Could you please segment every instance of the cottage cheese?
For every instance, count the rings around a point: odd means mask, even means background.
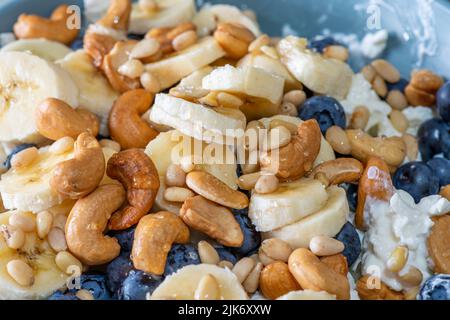
[[[368,200],[365,213],[365,217],[368,227],[364,242],[365,252],[362,259],[362,274],[373,274],[374,267],[378,268],[381,280],[391,288],[398,291],[409,288],[406,284],[402,283],[397,274],[393,273],[387,269],[387,262],[392,251],[400,245],[408,246],[409,252],[407,263],[401,272],[407,272],[411,265],[421,270],[424,280],[431,276],[430,263],[426,242],[433,223],[430,217],[445,214],[450,211],[450,202],[439,195],[435,195],[423,198],[417,205],[409,194],[401,190],[397,190],[388,203],[377,200]]]
[[[362,41],[361,46],[362,52],[364,56],[368,58],[373,59],[377,57],[382,54],[386,47],[388,39],[388,34],[387,30],[381,30],[374,33],[370,33],[366,34]]]

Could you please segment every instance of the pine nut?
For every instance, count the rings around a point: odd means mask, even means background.
[[[198,100],[199,103],[205,105],[213,107],[218,107],[219,105],[217,101],[217,92],[211,92],[209,93]]]
[[[192,161],[192,158],[189,156],[185,156],[180,159],[180,166],[182,170],[186,173],[188,173],[194,170],[195,169],[195,165]]]
[[[279,57],[278,53],[274,47],[266,45],[264,45],[259,48],[259,50],[262,52],[267,56],[278,61]]]
[[[421,283],[423,279],[423,275],[421,271],[417,268],[413,266],[410,266],[407,271],[399,273],[399,276],[402,281],[409,285],[414,286],[419,286]]]
[[[260,262],[258,253],[255,253],[250,256],[248,256],[256,262],[254,263],[256,263]]]
[[[284,115],[292,116],[296,116],[298,115],[298,111],[296,106],[293,103],[289,102],[283,102],[280,107],[279,114]]]
[[[392,64],[387,61],[383,59],[377,59],[372,62],[371,65],[380,76],[385,80],[390,83],[395,83],[399,81],[401,77],[400,73],[399,72]]]
[[[206,274],[208,275],[203,276],[200,281],[194,295],[195,300],[219,300],[221,296],[220,292],[220,288],[219,284],[214,276],[210,274]]]
[[[330,144],[333,149],[334,150],[338,153],[339,153],[343,155],[347,155],[351,153],[351,145],[345,130],[338,126],[332,126],[327,130],[326,135],[326,139]]]
[[[265,129],[265,127],[264,125],[261,121],[257,120],[253,120],[248,123],[246,127],[246,131],[252,129]]]
[[[220,262],[220,258],[218,253],[216,249],[210,244],[206,241],[203,240],[198,243],[198,250],[201,262],[203,263],[216,265]]]
[[[131,59],[126,62],[117,69],[120,74],[132,79],[135,79],[140,77],[144,72],[144,66],[141,61],[140,61],[136,59]]]
[[[275,192],[278,189],[279,185],[279,181],[277,177],[273,174],[271,174],[263,173],[258,179],[255,185],[255,192],[259,193],[260,194],[267,194]]]
[[[372,83],[372,87],[374,90],[378,95],[379,96],[383,98],[386,96],[388,91],[387,86],[385,81],[381,76],[377,75],[376,75]]]
[[[224,92],[219,92],[216,97],[216,99],[219,105],[226,108],[238,109],[240,107],[244,104],[244,101],[238,97],[234,95]]]
[[[257,51],[263,46],[269,45],[270,43],[270,39],[268,35],[267,34],[263,34],[250,43],[248,50],[249,52],[253,52]]]
[[[67,250],[67,245],[65,237],[64,231],[58,228],[52,228],[49,233],[48,236],[48,241],[53,250],[57,252],[63,251]]]
[[[282,147],[288,145],[291,140],[292,136],[290,131],[286,128],[282,126],[281,126],[273,128],[274,129],[270,130],[268,139],[266,139],[263,146],[263,150],[271,150],[278,149]]]
[[[93,295],[89,290],[83,289],[81,289],[77,291],[76,296],[77,297],[81,300],[95,300]]]
[[[420,286],[417,286],[406,290],[404,293],[404,299],[407,300],[417,300],[417,295],[418,295],[420,290]]]
[[[287,262],[291,253],[293,251],[290,245],[284,241],[280,239],[275,238],[271,238],[263,241],[259,249],[259,254],[263,253],[266,256],[275,261],[280,261]]]
[[[165,182],[166,186],[171,187],[181,187],[185,186],[186,176],[186,174],[180,166],[175,164],[170,164],[168,168],[167,169],[165,177]]]
[[[64,272],[70,274],[71,274],[71,267],[75,266],[79,268],[80,272],[81,272],[83,267],[81,262],[75,257],[70,253],[67,251],[60,251],[62,252],[58,252],[55,258],[55,262],[59,269]]]
[[[349,56],[349,52],[347,48],[339,45],[332,45],[325,48],[323,54],[325,57],[330,58],[336,59],[344,62],[348,60]]]
[[[314,175],[314,179],[320,181],[322,185],[326,188],[330,185],[330,182],[328,178],[324,172],[318,172]]]
[[[21,260],[12,260],[8,262],[6,266],[8,274],[20,285],[22,286],[29,287],[33,285],[34,283],[34,273],[32,268],[26,263]]]
[[[417,139],[413,136],[409,134],[405,133],[406,134],[403,134],[402,138],[405,143],[406,147],[406,154],[409,161],[414,161],[417,159],[419,148]]]
[[[36,221],[37,231],[39,238],[43,239],[47,236],[51,229],[53,222],[53,216],[50,212],[46,211],[42,211],[38,213],[36,217]]]
[[[15,213],[9,217],[9,224],[14,227],[21,229],[25,232],[31,232],[35,230],[36,224],[35,219],[31,217],[21,213]]]
[[[399,272],[406,264],[408,257],[409,251],[407,247],[403,246],[398,246],[397,248],[393,250],[387,262],[387,266],[390,271],[395,272]]]
[[[297,125],[296,125],[293,123],[285,121],[279,119],[275,119],[271,121],[269,125],[269,130],[273,130],[272,129],[280,126],[284,127],[290,131],[292,136],[297,134]]]
[[[370,83],[372,83],[376,75],[376,71],[375,70],[371,65],[367,65],[361,69],[361,72],[365,79]]]
[[[255,293],[258,288],[260,275],[263,268],[263,264],[259,261],[247,277],[243,283],[243,286],[245,290],[249,293]]]
[[[218,266],[223,268],[227,268],[231,270],[233,268],[233,264],[229,261],[225,260],[223,260],[218,263]]]
[[[286,102],[291,103],[296,106],[298,107],[302,105],[305,101],[307,97],[306,98],[306,93],[302,90],[294,90],[287,92],[283,97],[283,102]]]
[[[310,249],[315,255],[320,256],[328,256],[332,255],[337,254],[343,251],[345,247],[342,242],[332,238],[325,236],[314,236],[310,241],[309,245]]]
[[[173,202],[183,202],[187,199],[194,196],[196,194],[189,189],[181,187],[168,187],[164,192],[164,198],[166,201]]]
[[[75,141],[72,137],[63,137],[56,141],[50,146],[49,150],[51,153],[58,154],[62,154],[72,149],[73,149]]]
[[[265,253],[260,250],[259,251],[258,256],[259,257],[259,261],[261,261],[261,264],[262,262],[264,266],[266,266],[276,261],[266,255]]]
[[[161,86],[159,81],[155,76],[148,72],[144,72],[140,77],[140,81],[143,87],[148,91],[152,93],[157,93],[161,91]]]
[[[261,172],[254,172],[256,173],[247,174],[243,175],[238,178],[238,183],[237,181],[239,188],[240,188],[244,190],[252,190],[255,186],[258,180],[261,175]]]
[[[351,116],[351,118],[349,126],[351,129],[359,129],[364,130],[366,127],[368,123],[370,115],[370,112],[367,107],[363,106],[357,106],[354,110]]]
[[[182,33],[175,37],[172,42],[172,45],[175,51],[181,51],[196,43],[198,38],[197,35],[196,31],[190,30]]]
[[[8,247],[12,249],[17,249],[15,250],[22,248],[25,243],[25,234],[21,229],[6,225],[2,225],[1,227],[0,225],[0,233],[4,238]]]
[[[390,91],[386,99],[387,103],[394,109],[398,110],[402,110],[406,108],[408,104],[407,100],[404,94],[398,90],[394,90]]]
[[[39,153],[37,148],[35,147],[31,147],[26,149],[25,149],[14,155],[13,156],[11,160],[11,168],[16,169],[27,167],[29,165],[38,157]]]
[[[104,148],[108,148],[114,150],[115,152],[119,152],[121,151],[121,147],[119,143],[110,139],[103,139],[99,141],[99,144]]]
[[[403,133],[408,129],[409,125],[409,121],[406,117],[401,111],[397,110],[392,110],[388,116],[392,124],[396,130],[402,133]]]
[[[139,0],[138,4],[140,8],[146,11],[150,11],[150,12],[154,11],[158,9],[158,6],[155,0]]]
[[[232,270],[232,271],[237,277],[240,283],[243,283],[255,266],[255,264],[256,264],[254,260],[248,257],[244,257],[236,263]]]
[[[159,42],[155,39],[151,38],[147,38],[142,40],[136,44],[136,46],[132,49],[130,54],[130,58],[135,59],[141,59],[152,56],[157,53],[160,50],[161,46]]]

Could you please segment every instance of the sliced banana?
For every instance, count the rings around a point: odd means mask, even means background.
[[[184,134],[194,138],[208,142],[216,142],[222,144],[234,144],[234,138],[241,138],[246,125],[246,120],[245,116],[240,110],[228,108],[212,108],[165,94],[157,94],[150,115],[150,120],[158,124],[166,125],[176,129]]]
[[[55,263],[55,259],[56,253],[51,248],[46,240],[39,239],[37,235],[36,231],[26,233],[25,244],[20,250],[11,249],[7,245],[4,237],[0,233],[0,300],[19,300],[44,299],[60,288],[64,287],[69,276],[60,270]],[[34,277],[34,282],[32,286],[26,287],[19,285],[7,272],[6,265],[12,260],[16,260],[16,258],[25,262],[33,269]],[[18,211],[9,211],[4,213],[0,214],[0,225],[7,225],[9,217]],[[35,215],[31,213],[21,212],[22,213],[35,220]]]
[[[235,274],[227,268],[222,268],[215,265],[207,264],[201,264],[199,265],[189,265],[179,270],[175,273],[167,277],[152,294],[151,299],[154,300],[166,299],[168,298],[180,300],[194,300],[194,294],[203,276],[210,274],[214,276],[218,283],[220,288],[220,300],[248,300],[247,294],[243,288]]]
[[[284,78],[260,68],[249,66],[241,68],[236,68],[230,65],[226,65],[218,68],[202,79],[202,87],[207,90],[216,91],[225,91],[268,100],[274,104],[276,104],[280,102],[283,95],[284,87]]]
[[[234,6],[223,4],[218,4],[216,5],[205,5],[194,17],[192,21],[197,27],[198,34],[202,36],[212,34],[210,33],[216,29],[218,23],[234,23],[242,25],[251,31],[255,36],[259,36],[261,33],[257,22],[253,20],[246,15],[238,8]]]
[[[324,236],[334,237],[341,229],[346,222],[349,213],[349,209],[345,189],[335,186],[330,186],[327,190],[329,194],[328,200],[320,210],[297,222],[269,232],[263,233],[263,238],[277,238],[288,242],[292,248],[308,248],[310,240],[315,236],[323,235]],[[314,195],[309,196],[314,197]]]
[[[292,291],[276,299],[279,300],[336,300],[336,296],[328,293],[324,291],[301,290],[297,291]]]
[[[138,34],[144,34],[152,28],[159,27],[172,27],[182,23],[188,22],[192,19],[196,12],[196,9],[194,0],[154,0],[158,7],[158,9],[154,11],[146,10],[137,3],[133,4],[130,20],[130,24],[129,31]]]
[[[347,94],[350,88],[352,81],[353,72],[347,64],[341,61],[334,59],[329,59],[324,57],[320,54],[307,49],[307,40],[292,36],[288,36],[280,41],[278,45],[278,51],[281,57],[281,61],[294,76],[298,80],[311,90],[317,93],[331,96],[337,99],[343,99]]]
[[[250,201],[249,210],[249,216],[258,231],[268,232],[296,222],[318,211],[326,204],[328,197],[326,189],[319,180],[307,179],[302,179],[297,181],[280,184],[279,188],[275,192],[268,194],[261,194],[253,193]]]
[[[35,124],[34,117],[35,108],[44,100],[49,97],[61,99],[73,107],[78,107],[78,88],[67,72],[54,64],[39,57],[23,52],[0,52],[0,141],[5,142],[25,142],[38,143],[44,140],[39,133]]]
[[[100,129],[99,133],[104,136],[109,136],[108,123],[109,112],[115,100],[118,98],[119,94],[113,89],[104,75],[95,68],[89,55],[83,50],[79,50],[70,54],[69,54],[63,59],[56,62],[56,63],[69,73],[79,89],[80,94],[79,99],[80,106],[90,111],[98,116],[100,120]]]
[[[163,90],[171,87],[185,77],[226,55],[224,51],[213,37],[205,37],[196,44],[180,52],[165,59],[145,65],[145,69],[157,78]]]
[[[67,55],[73,51],[70,48],[59,42],[52,41],[45,39],[22,39],[13,42],[1,48],[0,52],[8,52],[13,51],[24,52],[28,52],[34,55],[42,58],[51,62],[54,62],[65,57]]]

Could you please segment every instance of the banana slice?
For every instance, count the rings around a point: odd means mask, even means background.
[[[241,24],[252,32],[255,36],[259,36],[261,33],[257,22],[253,20],[247,16],[238,8],[234,6],[222,4],[216,5],[205,5],[194,17],[192,21],[197,27],[197,30],[200,36],[210,35],[209,34],[216,29],[218,23],[234,23]]]
[[[99,133],[103,136],[109,136],[108,123],[109,112],[115,100],[118,98],[119,94],[113,89],[104,75],[95,68],[89,55],[83,50],[79,50],[68,55],[63,59],[56,62],[56,63],[69,73],[79,89],[80,94],[79,101],[80,105],[98,116],[100,120],[100,129]]]
[[[235,274],[227,268],[223,268],[210,264],[201,264],[199,265],[191,265],[184,267],[172,275],[166,278],[153,293],[150,300],[157,300],[167,298],[173,298],[179,300],[194,300],[194,294],[203,276],[210,274],[214,276],[219,283],[221,300],[248,300],[247,294],[243,288]]]
[[[1,48],[0,52],[11,52],[9,51],[27,52],[51,62],[54,62],[65,57],[67,55],[73,51],[68,47],[59,42],[52,41],[45,39],[22,39],[13,42]]]
[[[196,12],[194,0],[154,0],[158,7],[158,10],[152,11],[146,10],[137,3],[133,4],[130,19],[130,25],[129,30],[131,33],[144,34],[152,28],[157,27],[172,27],[182,23],[188,22],[192,19]]]
[[[324,206],[318,211],[299,221],[290,225],[263,234],[263,238],[277,238],[287,242],[294,248],[308,248],[312,237],[321,235],[325,236],[334,237],[341,229],[346,222],[349,210],[346,194],[344,189],[336,186],[332,186],[327,189],[329,195],[328,200]],[[314,198],[314,193],[309,195]]]
[[[336,296],[328,293],[324,291],[301,290],[297,291],[292,291],[276,299],[279,300],[336,300]]]
[[[34,121],[34,111],[40,102],[49,97],[57,98],[65,102],[74,107],[78,107],[78,89],[68,73],[52,63],[31,54],[22,52],[0,52],[0,141],[7,142],[25,142],[38,143],[43,141],[43,137],[39,134]]]
[[[0,300],[17,300],[44,299],[60,288],[64,287],[69,276],[61,271],[55,263],[55,258],[56,254],[50,247],[46,240],[39,239],[35,231],[26,233],[25,245],[20,250],[10,249],[7,245],[3,236],[0,233]],[[9,261],[19,259],[27,263],[33,269],[35,278],[33,286],[28,287],[24,287],[18,284],[7,272],[6,267]],[[0,214],[0,225],[8,224],[9,217],[17,211],[9,211],[4,213]],[[35,215],[31,213],[22,213],[33,219],[35,219]]]
[[[313,52],[305,47],[308,45],[306,39],[289,36],[279,42],[277,50],[281,56],[281,61],[294,76],[298,80],[311,90],[317,93],[331,96],[337,99],[343,99],[347,94],[350,88],[352,81],[353,72],[347,64],[339,60],[324,58],[321,54]]]
[[[224,51],[213,37],[205,37],[196,44],[165,59],[152,63],[146,65],[145,68],[148,71],[158,79],[162,89],[163,90],[171,87],[185,77],[226,55]]]
[[[214,91],[225,91],[268,100],[274,104],[276,104],[280,102],[283,95],[284,87],[284,78],[256,67],[250,66],[242,68],[236,68],[230,65],[217,68],[201,80],[203,89]]]
[[[158,124],[166,125],[176,129],[184,134],[203,141],[210,142],[214,141],[221,144],[233,144],[235,138],[241,138],[246,125],[246,120],[245,116],[240,110],[228,108],[213,108],[191,102],[165,94],[157,94],[150,115],[150,120]]]
[[[250,201],[249,210],[249,216],[258,231],[268,232],[296,222],[318,211],[326,204],[328,197],[326,189],[319,180],[307,179],[303,179],[293,182],[280,184],[278,190],[269,194],[261,194],[253,193]]]

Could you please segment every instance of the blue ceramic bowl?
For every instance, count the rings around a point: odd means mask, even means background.
[[[263,31],[271,35],[281,35],[283,31],[289,31],[305,37],[311,38],[327,29],[334,33],[355,33],[360,39],[364,34],[374,30],[369,30],[367,21],[380,21],[379,27],[389,30],[390,38],[384,57],[394,63],[401,71],[404,76],[408,77],[411,69],[417,67],[429,68],[445,76],[450,79],[450,38],[447,33],[450,29],[450,0],[394,0],[390,1],[380,0],[231,0],[198,0],[197,2],[226,3],[252,9],[256,12]],[[19,14],[24,12],[48,15],[59,4],[69,2],[83,7],[83,0],[0,0],[0,32],[6,32],[10,31]],[[421,64],[417,65],[420,48],[420,38],[427,35],[429,40],[425,42],[425,49],[430,51],[432,55],[425,55]],[[351,63],[355,69],[359,69],[365,61],[352,58]],[[424,28],[422,23],[428,21],[431,28]],[[429,13],[425,5],[431,1]],[[420,15],[429,19],[421,20]]]

